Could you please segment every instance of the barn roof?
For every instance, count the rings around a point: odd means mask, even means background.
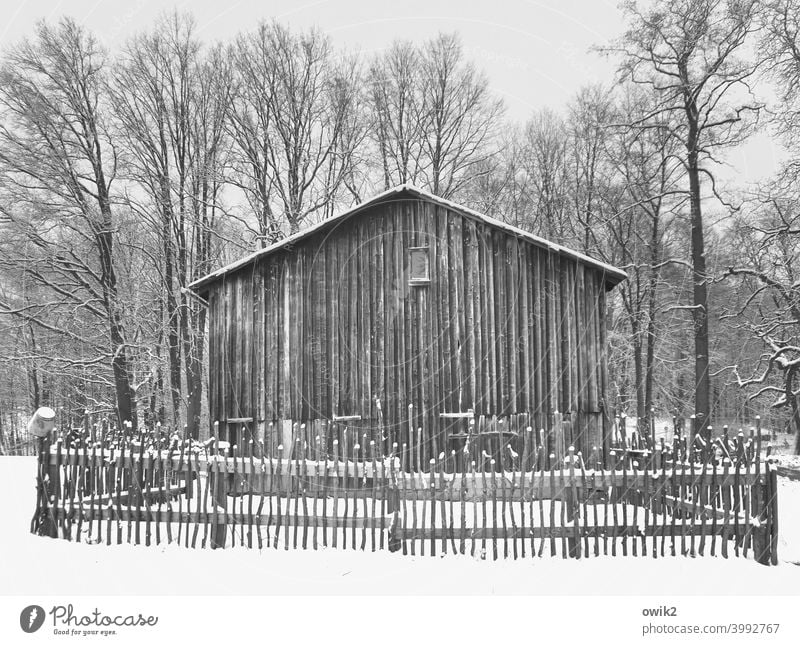
[[[292,246],[316,233],[366,210],[373,206],[405,193],[418,199],[437,204],[462,214],[482,221],[492,226],[529,241],[541,247],[571,258],[604,272],[608,283],[612,286],[627,278],[627,274],[620,269],[558,244],[552,242],[499,220],[438,196],[409,184],[401,184],[377,195],[343,212],[285,238],[267,247],[260,249],[193,282],[188,286],[195,291],[202,291],[210,284],[217,280],[288,246]]]

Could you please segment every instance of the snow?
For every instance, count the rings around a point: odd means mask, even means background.
[[[332,549],[309,550],[189,549],[177,546],[91,545],[34,536],[28,532],[35,501],[35,459],[30,457],[0,457],[0,484],[4,499],[3,529],[0,533],[0,578],[4,595],[68,594],[73,595],[231,595],[301,594],[394,595],[419,594],[471,595],[501,594],[582,595],[763,595],[796,594],[800,580],[800,558],[800,483],[780,479],[780,566],[766,567],[745,559],[669,557],[592,557],[580,560],[553,558],[483,561],[466,556],[411,556],[398,553]]]

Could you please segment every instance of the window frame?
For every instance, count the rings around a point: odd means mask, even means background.
[[[430,246],[414,246],[408,247],[409,269],[409,277],[408,284],[411,286],[425,286],[431,284],[431,269]],[[420,255],[424,252],[425,263],[425,277],[414,277],[414,258],[415,254]]]

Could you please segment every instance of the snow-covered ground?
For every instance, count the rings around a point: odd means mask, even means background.
[[[700,558],[605,557],[570,560],[553,558],[483,561],[464,556],[434,557],[329,549],[302,551],[230,549],[222,550],[188,549],[176,546],[89,545],[33,536],[28,531],[35,501],[35,459],[26,457],[0,457],[0,489],[3,502],[2,527],[0,534],[0,593],[7,595],[76,594],[130,595],[327,594],[385,595],[412,594],[481,595],[494,594],[593,595],[759,595],[798,594],[800,582],[800,556],[800,483],[780,479],[780,567],[766,567],[746,559]]]

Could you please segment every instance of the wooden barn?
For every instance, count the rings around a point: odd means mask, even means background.
[[[190,285],[209,305],[209,389],[210,419],[219,423],[220,435],[236,440],[241,427],[261,437],[268,427],[285,427],[287,419],[312,425],[315,420],[334,420],[380,428],[400,444],[418,441],[408,428],[423,428],[417,460],[459,447],[463,433],[518,436],[520,427],[551,428],[554,417],[569,419],[567,441],[582,450],[607,445],[603,405],[606,388],[605,293],[626,277],[623,271],[414,187],[401,185],[212,273]]]

